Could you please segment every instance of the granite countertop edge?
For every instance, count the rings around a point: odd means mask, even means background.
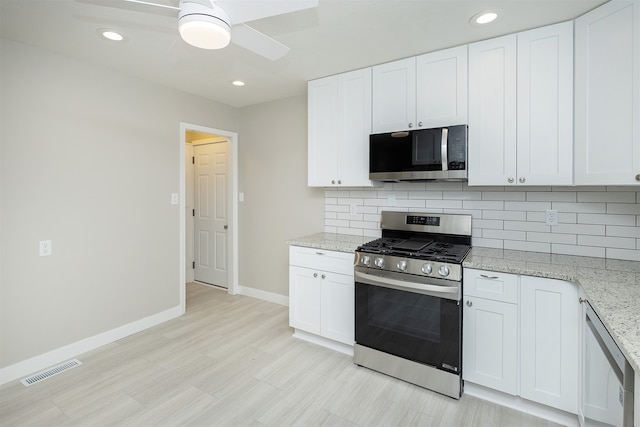
[[[473,247],[463,263],[462,267],[562,280],[578,284],[582,287],[590,303],[635,371],[640,373],[640,262],[610,259],[477,247]],[[374,239],[373,237],[322,232],[288,240],[289,245],[352,253],[361,245]]]

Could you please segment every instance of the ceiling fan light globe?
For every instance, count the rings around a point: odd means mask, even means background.
[[[231,39],[231,34],[230,27],[223,22],[211,17],[199,15],[192,15],[181,18],[179,25],[179,31],[181,36],[184,41],[193,46],[204,49],[220,49],[226,47],[229,43]]]

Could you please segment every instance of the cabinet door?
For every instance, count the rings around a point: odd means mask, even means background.
[[[354,345],[354,280],[353,275],[345,275],[328,272],[323,274],[322,283],[321,320],[321,336],[338,341],[350,345]]]
[[[321,334],[321,284],[320,275],[316,270],[294,266],[289,266],[290,295],[289,310],[289,322],[290,326],[310,333]]]
[[[517,181],[519,185],[571,185],[573,181],[573,22],[566,22],[519,33],[517,37]]]
[[[516,182],[516,35],[510,35],[468,45],[469,47],[469,185],[507,185]]]
[[[467,124],[467,107],[468,103],[467,94],[467,45],[418,56],[416,60],[416,74],[417,86],[416,115],[418,128],[427,128]]]
[[[568,282],[527,276],[521,276],[520,320],[521,324],[520,336],[521,360],[520,364],[521,376],[520,395],[524,398],[572,413],[577,415],[579,352],[578,354],[579,330],[579,307],[577,286]]]
[[[640,184],[640,105],[640,2],[615,1],[606,4],[576,19],[575,28],[575,185],[619,185]]]
[[[340,135],[337,160],[338,166],[337,178],[342,186],[349,186],[360,187],[373,185],[368,177],[369,173],[369,136],[372,130],[371,126],[372,114],[372,92],[371,67],[339,75],[339,129]]]
[[[518,312],[517,305],[474,297],[464,296],[463,323],[463,378],[468,381],[510,394],[517,395],[517,343],[518,324],[517,320]]]
[[[373,133],[383,133],[409,129],[415,127],[416,107],[416,69],[415,56],[398,61],[379,65],[373,67]]]
[[[338,129],[338,76],[332,76],[308,82],[308,186],[332,186],[332,181],[337,182],[337,159],[339,134]]]

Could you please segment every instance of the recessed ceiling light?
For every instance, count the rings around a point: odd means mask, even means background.
[[[235,86],[244,86],[245,84],[245,82],[240,80],[236,80],[231,83]]]
[[[125,36],[111,29],[102,28],[97,30],[97,33],[101,36],[109,40],[114,41],[123,41],[125,40]]]
[[[495,21],[499,16],[501,11],[496,9],[491,10],[486,10],[478,13],[473,16],[470,21],[471,25],[481,26]]]

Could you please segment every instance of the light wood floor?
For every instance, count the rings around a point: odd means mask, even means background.
[[[187,315],[78,357],[83,365],[26,388],[18,380],[0,387],[0,426],[11,426],[288,426],[550,426],[554,424],[465,395],[458,401],[355,365],[350,357],[291,337],[292,331],[288,326],[288,308],[244,296],[229,296],[226,292],[202,284],[187,284]]]

